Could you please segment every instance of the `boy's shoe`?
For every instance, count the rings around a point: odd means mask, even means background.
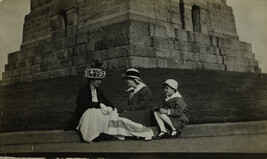
[[[170,135],[169,138],[176,138],[180,136],[181,135],[181,131],[175,130],[173,130]]]
[[[165,139],[169,137],[168,133],[163,131],[161,131],[159,135],[155,137],[156,140],[161,139]]]

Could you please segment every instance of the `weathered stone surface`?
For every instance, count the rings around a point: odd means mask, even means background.
[[[123,57],[121,58],[109,59],[106,61],[106,65],[107,69],[121,68],[130,67],[129,58],[127,57]]]
[[[79,65],[81,66],[77,66],[71,67],[70,74],[70,75],[74,76],[77,75],[81,75],[79,76],[83,75],[85,68],[85,66],[83,65]]]
[[[74,47],[73,54],[74,56],[78,55],[82,55],[86,53],[87,51],[87,45],[82,45]]]
[[[75,41],[76,41],[75,37],[67,37],[65,38],[64,39],[64,44],[66,48],[74,47],[75,45]]]
[[[18,53],[17,54],[17,61],[23,60],[25,57],[25,52],[21,51]]]
[[[129,43],[133,45],[138,45],[151,46],[151,38],[150,36],[136,35],[133,34],[129,36]]]
[[[41,69],[42,73],[44,71],[49,71],[57,69],[59,69],[60,66],[58,61],[46,61],[48,62],[43,62],[41,65]]]
[[[154,36],[164,38],[166,38],[167,34],[166,36],[166,30],[165,26],[155,25],[154,26]]]
[[[115,57],[114,53],[114,49],[109,49],[100,51],[99,52],[101,60],[112,59],[116,58]]]
[[[40,64],[36,64],[38,65],[32,65],[30,68],[30,73],[33,74],[41,71],[41,67]]]
[[[13,62],[17,60],[17,54],[19,54],[19,52],[16,52],[8,54],[8,62]]]
[[[95,42],[103,39],[104,35],[103,29],[97,29],[99,30],[94,30],[89,32],[88,34],[89,42]]]
[[[73,59],[71,58],[63,58],[65,59],[60,59],[59,62],[60,68],[62,68],[71,67],[73,62]]]
[[[170,51],[168,50],[157,50],[156,49],[155,54],[156,57],[165,58],[169,58],[170,56]]]
[[[120,46],[127,45],[129,44],[129,40],[127,35],[123,35],[121,36],[115,37],[113,38],[105,39],[98,41],[94,43],[94,47],[95,51],[101,50],[108,49]]]
[[[77,37],[77,45],[84,44],[88,43],[88,34],[84,33],[80,33],[82,34],[78,34]]]
[[[188,49],[188,43],[186,42],[178,42],[178,50],[181,51],[187,51]]]
[[[251,44],[239,40],[236,31],[234,18],[232,8],[223,3],[213,0],[208,1],[204,0],[185,0],[180,2],[163,0],[161,1],[120,0],[110,1],[103,0],[95,1],[80,1],[75,5],[71,2],[58,3],[54,1],[49,0],[49,3],[44,3],[45,0],[41,0],[40,3],[33,3],[33,9],[25,18],[23,41],[20,50],[8,55],[8,63],[5,67],[5,71],[13,73],[4,75],[6,80],[10,83],[44,79],[56,77],[55,72],[60,69],[71,68],[69,73],[58,72],[63,76],[77,74],[76,67],[87,66],[91,62],[95,60],[102,60],[105,68],[124,68],[133,65],[133,66],[149,68],[150,67],[192,69],[226,70],[235,71],[255,72],[259,71],[258,64],[253,53]],[[28,76],[21,77],[28,74],[34,74],[32,78]]]
[[[53,61],[57,59],[57,53],[55,52],[49,52],[51,53],[44,54],[43,57],[43,61]]]
[[[129,39],[127,35],[123,35],[121,36],[115,37],[115,38],[111,40],[113,41],[108,41],[111,43],[111,47],[116,47],[126,45],[130,44],[129,43]]]
[[[73,66],[75,66],[85,64],[85,58],[86,60],[85,55],[77,55],[79,56],[74,56],[73,59]]]
[[[42,62],[43,57],[41,56],[34,56],[32,59],[32,63],[34,64],[38,64]]]
[[[120,47],[116,47],[114,51],[114,55],[116,58],[119,57],[125,57],[130,55],[130,50],[131,52],[130,47],[131,46],[124,46]]]
[[[218,46],[224,48],[230,48],[231,47],[231,43],[230,39],[220,38],[218,38]]]
[[[130,62],[129,66],[131,67],[144,68],[153,68],[157,67],[157,60],[154,58],[143,57],[139,57],[131,56],[130,58]]]
[[[200,46],[198,44],[194,43],[191,43],[187,44],[187,51],[192,52],[194,52],[199,53],[200,51]]]
[[[149,57],[155,57],[155,52],[154,48],[150,47],[143,46],[137,45],[133,45],[131,46],[130,47],[130,55],[138,56]]]
[[[219,45],[219,38],[215,36],[214,36],[209,37],[211,38],[211,42],[212,46],[214,46],[218,47]]]
[[[27,49],[26,48],[25,53],[26,58],[31,57],[35,56],[34,55],[34,48],[29,48],[31,49]]]
[[[149,34],[149,24],[147,22],[135,21],[131,21],[130,24],[130,33],[133,34],[138,34],[148,36]]]
[[[103,34],[106,38],[110,38],[118,36],[125,35],[129,34],[130,30],[130,22],[131,21],[128,20],[124,21],[113,24],[106,26],[103,27]],[[100,36],[99,38],[101,38]]]
[[[180,30],[178,34],[178,40],[180,41],[187,42],[187,32],[183,30]]]
[[[45,45],[44,50],[45,54],[47,52],[49,52],[53,50],[53,44],[51,43],[49,43]]]
[[[51,78],[65,77],[69,76],[70,74],[70,68],[62,68],[64,69],[60,69],[53,71],[53,77]]]
[[[226,66],[215,63],[203,63],[204,69],[209,70],[218,70],[225,71],[225,67]]]
[[[90,42],[92,43],[88,43],[86,46],[86,50],[89,52],[93,52],[94,50],[94,43]]]
[[[22,67],[26,67],[32,65],[33,63],[32,58],[26,58],[26,59],[22,61]]]
[[[72,49],[60,50],[56,52],[57,56],[57,58],[64,58],[71,57],[73,54],[73,49],[71,48]]]

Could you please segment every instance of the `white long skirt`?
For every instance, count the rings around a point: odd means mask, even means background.
[[[142,124],[136,123],[126,118],[112,115],[108,123],[108,127],[107,134],[117,137],[117,138],[122,136],[133,137],[141,137],[145,139],[146,140],[151,140],[154,135],[154,134],[151,128],[149,127],[143,126]]]
[[[94,109],[89,109],[85,111],[81,118],[78,126],[76,129],[80,131],[84,140],[88,142],[90,142],[100,135],[100,133],[104,133],[110,135],[111,135],[123,141],[125,136],[129,137],[134,136],[138,137],[142,137],[146,139],[150,139],[152,138],[154,134],[151,128],[144,126],[141,124],[136,123],[128,119],[120,117],[119,116],[116,109],[108,115],[104,115],[101,111],[102,110],[98,109],[92,108]]]
[[[79,124],[76,129],[80,131],[84,140],[88,142],[90,142],[100,135],[100,133],[107,133],[107,131],[110,115],[104,115],[101,111],[100,109],[99,109],[92,108],[85,111],[80,120]]]

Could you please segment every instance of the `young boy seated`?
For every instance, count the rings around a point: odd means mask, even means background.
[[[166,96],[163,106],[159,108],[155,108],[154,111],[154,115],[160,129],[160,133],[154,138],[156,139],[169,138],[174,138],[178,137],[181,133],[181,129],[189,122],[188,114],[188,110],[187,106],[182,97],[178,91],[178,82],[172,79],[168,79],[161,85],[163,85]],[[170,126],[171,130],[172,128],[170,135],[168,135],[166,128],[164,123],[165,123]]]

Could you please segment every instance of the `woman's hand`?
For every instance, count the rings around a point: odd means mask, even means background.
[[[168,110],[164,108],[160,108],[159,111],[161,114],[167,114],[168,112]]]
[[[102,114],[107,115],[108,113],[108,111],[102,108],[100,109],[102,113]]]
[[[109,106],[108,105],[107,110],[108,114],[110,114],[113,110],[113,108]]]
[[[101,103],[100,105],[101,109],[100,109],[103,114],[105,115],[109,114],[108,109],[108,108],[105,104]]]
[[[106,110],[107,110],[108,107],[104,104],[102,103],[100,103],[100,107]]]
[[[105,115],[110,114],[113,110],[113,108],[109,106],[104,105],[106,104],[101,103],[100,105],[101,109],[101,112]]]

